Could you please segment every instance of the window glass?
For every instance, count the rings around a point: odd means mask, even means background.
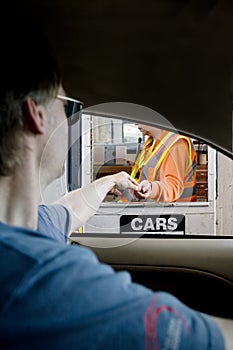
[[[130,122],[123,122],[123,139],[125,143],[135,142],[137,143],[139,138],[142,138],[142,135],[140,131],[136,125]]]
[[[165,234],[169,236],[186,236],[191,235],[200,236],[233,236],[233,214],[232,210],[233,204],[233,163],[231,159],[218,152],[210,145],[199,139],[176,133],[172,136],[170,131],[163,129],[160,134],[173,138],[177,135],[183,140],[187,148],[192,146],[195,162],[187,165],[195,164],[195,201],[189,191],[193,184],[188,183],[187,190],[189,200],[181,201],[177,200],[171,201],[155,200],[151,199],[145,200],[135,200],[122,202],[122,198],[110,192],[106,196],[98,213],[82,227],[82,236],[119,237],[131,236],[147,236],[155,238]],[[94,115],[87,115],[83,112],[81,137],[82,153],[81,169],[80,173],[82,186],[102,177],[124,171],[131,175],[135,165],[149,138],[135,122],[124,119]],[[77,167],[73,158],[70,166],[75,174]],[[169,147],[169,142],[165,141],[166,147],[161,150],[163,155]],[[191,173],[187,173],[187,179],[192,179]],[[179,220],[179,224],[174,225],[175,220]],[[165,155],[163,161],[167,161]],[[163,162],[159,164],[162,168]]]

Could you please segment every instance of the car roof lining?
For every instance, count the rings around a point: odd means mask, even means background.
[[[62,71],[64,86],[69,96],[83,100],[86,107],[109,102],[124,102],[137,104],[151,109],[161,114],[173,124],[176,129],[200,137],[218,146],[228,154],[232,154],[232,85],[233,49],[232,45],[233,33],[232,19],[233,15],[233,3],[218,1],[199,2],[188,0],[179,1],[169,0],[164,1],[160,0],[144,2],[139,0],[117,4],[102,0],[97,2],[89,1],[60,0],[47,2],[23,0],[19,1],[14,0],[3,6],[8,6],[8,13],[16,12],[37,24],[51,42]],[[4,9],[2,4],[2,14]],[[143,120],[147,121],[143,115]]]

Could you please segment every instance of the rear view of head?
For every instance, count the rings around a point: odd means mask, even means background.
[[[12,20],[5,25],[1,23],[0,28],[0,41],[1,45],[0,68],[0,176],[7,176],[13,173],[20,162],[20,151],[23,146],[23,132],[25,124],[24,115],[25,102],[28,97],[32,98],[36,103],[44,105],[56,96],[61,82],[60,74],[50,48],[45,38],[33,28],[29,25],[27,26]]]

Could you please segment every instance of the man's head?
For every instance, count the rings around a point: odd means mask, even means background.
[[[17,25],[10,21],[7,27],[0,26],[0,39],[1,45],[0,68],[0,176],[7,176],[12,174],[21,161],[20,156],[25,145],[24,140],[25,133],[39,133],[29,116],[35,106],[48,106],[52,99],[55,99],[61,84],[61,77],[56,62],[44,37],[34,29],[29,26]],[[12,24],[14,24],[14,29],[13,31]]]
[[[152,137],[156,139],[159,138],[159,137],[163,131],[163,130],[156,127],[154,127],[144,124],[136,124],[138,128],[142,133],[144,136],[148,136]]]

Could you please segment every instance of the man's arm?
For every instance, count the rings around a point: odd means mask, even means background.
[[[71,232],[76,229],[82,226],[89,219],[95,214],[106,195],[109,191],[115,187],[122,190],[127,189],[131,189],[137,191],[139,187],[136,181],[127,173],[122,171],[122,172],[116,174],[103,177],[84,187],[73,191],[68,193],[62,197],[56,202],[65,206],[69,211],[71,215],[72,219]]]

